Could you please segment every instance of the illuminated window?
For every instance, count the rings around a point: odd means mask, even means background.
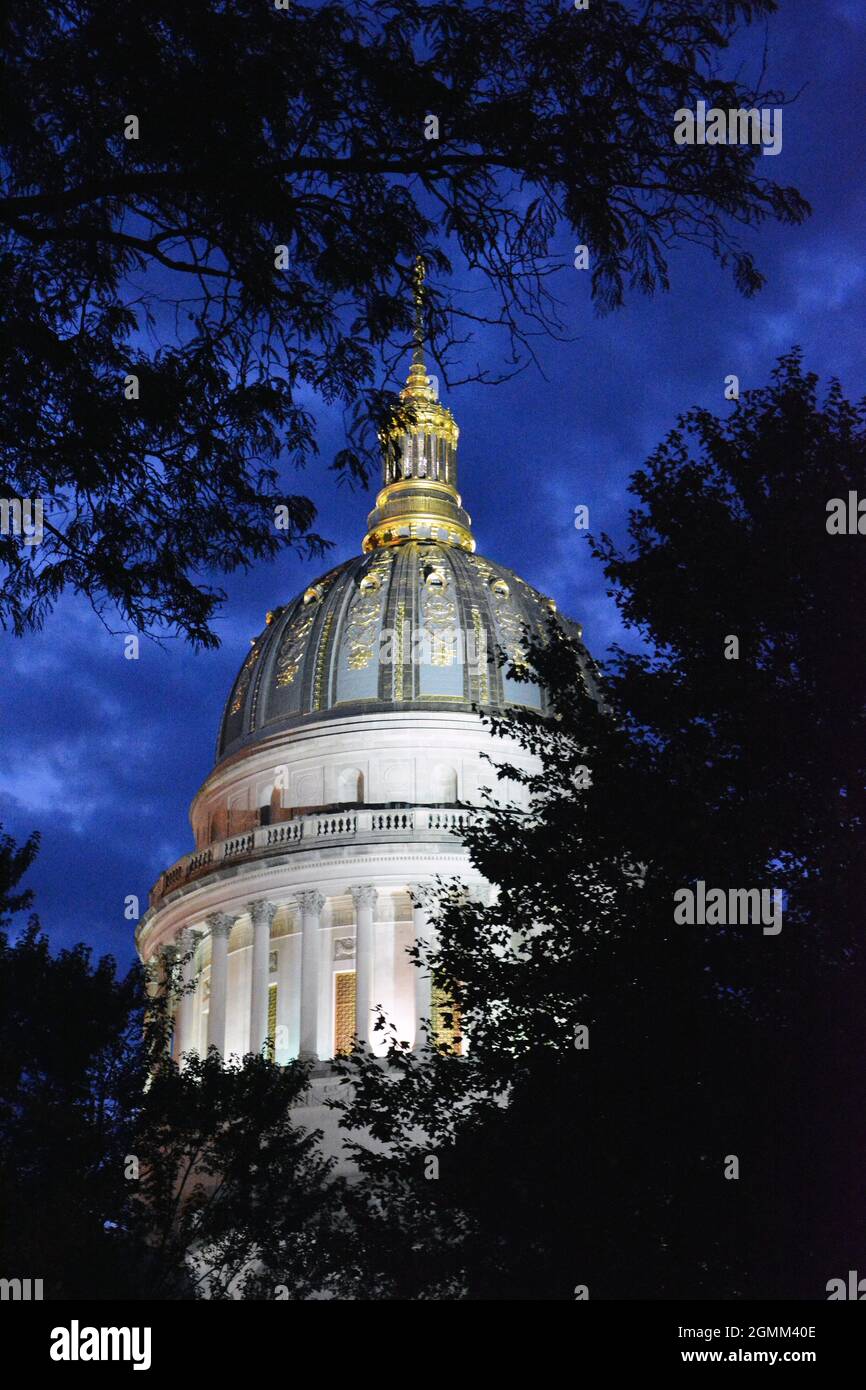
[[[460,1025],[459,1010],[453,1006],[446,992],[440,986],[434,986],[432,991],[431,1006],[431,1027],[434,1044],[446,1044],[457,1056],[462,1055],[462,1042],[460,1036]],[[446,1022],[446,1014],[450,1024]]]
[[[339,783],[339,799],[341,803],[349,803],[364,804],[364,777],[362,772],[356,769],[346,769],[340,774]]]
[[[267,1040],[270,1046],[272,1058],[275,1044],[277,1021],[277,984],[270,984],[268,992]]]
[[[334,1018],[334,1055],[348,1053],[351,1049],[353,1039],[356,1029],[356,971],[344,971],[335,973]]]

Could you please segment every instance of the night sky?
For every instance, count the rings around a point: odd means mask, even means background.
[[[784,150],[761,171],[778,182],[795,185],[813,205],[813,217],[801,228],[766,227],[748,240],[769,283],[755,299],[745,302],[707,253],[681,249],[671,257],[672,292],[649,300],[630,296],[625,309],[598,319],[589,304],[587,274],[564,269],[554,286],[574,341],[535,341],[541,366],[499,387],[468,385],[441,394],[460,424],[459,481],[481,554],[510,566],[584,624],[586,641],[598,656],[623,635],[600,568],[572,523],[577,503],[589,506],[591,530],[623,537],[628,511],[627,481],[684,410],[697,403],[722,412],[725,375],[736,372],[744,389],[765,384],[776,358],[796,343],[804,348],[806,365],[825,379],[837,375],[850,398],[866,393],[866,190],[863,177],[866,140],[866,0],[785,0],[769,27],[768,82],[800,98],[784,112]],[[219,579],[229,596],[218,625],[223,647],[216,653],[196,654],[179,639],[160,647],[143,640],[139,661],[124,660],[122,636],[109,635],[84,600],[64,599],[42,632],[19,640],[0,633],[0,707],[4,754],[0,768],[0,821],[19,840],[38,827],[42,849],[29,879],[43,925],[57,947],[83,939],[126,964],[132,957],[132,924],[123,918],[124,895],[138,894],[143,912],[153,880],[193,844],[186,814],[192,797],[212,766],[218,724],[229,686],[269,608],[286,602],[324,570],[358,552],[374,493],[337,488],[327,462],[343,440],[341,414],[319,405],[321,461],[292,484],[319,506],[318,530],[335,542],[326,559],[308,564],[289,554],[248,574]],[[507,344],[491,330],[466,346],[462,375],[479,363],[501,367]],[[477,288],[462,267],[455,265],[455,286]],[[569,237],[563,232],[562,256],[571,264]],[[749,41],[760,57],[762,28]],[[758,75],[754,55],[746,74]]]

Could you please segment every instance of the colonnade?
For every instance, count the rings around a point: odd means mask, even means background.
[[[247,904],[246,913],[215,912],[205,916],[202,928],[181,928],[176,935],[174,949],[182,960],[181,982],[184,987],[177,1009],[176,1029],[182,1051],[194,1051],[195,991],[188,988],[196,979],[196,947],[208,935],[211,943],[209,1006],[207,1016],[207,1045],[225,1053],[228,998],[229,937],[235,924],[248,913],[252,927],[248,1050],[260,1052],[268,1038],[268,1001],[272,923],[280,906],[293,905],[297,911],[300,928],[300,962],[299,1055],[306,1060],[318,1060],[320,990],[321,918],[326,899],[320,891],[312,889],[293,894],[283,904],[260,898]],[[369,1045],[372,1028],[375,905],[379,894],[373,885],[359,885],[350,889],[355,911],[355,1032],[359,1041]],[[415,1049],[424,1046],[425,1026],[431,1019],[431,980],[424,968],[413,967],[415,992]],[[418,885],[411,885],[415,942],[432,945],[429,917]]]

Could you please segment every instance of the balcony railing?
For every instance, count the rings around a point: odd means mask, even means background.
[[[319,814],[257,828],[246,833],[230,837],[183,857],[161,875],[149,894],[150,907],[155,910],[166,896],[191,881],[217,871],[222,865],[273,853],[313,847],[324,839],[330,843],[355,840],[447,837],[456,835],[485,818],[485,811],[425,806],[416,806],[403,809],[363,810]]]

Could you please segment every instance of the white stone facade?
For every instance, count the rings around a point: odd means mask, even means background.
[[[324,1061],[347,1044],[347,1001],[355,994],[351,1032],[382,1052],[381,1034],[371,1038],[372,1011],[381,1004],[404,1039],[416,1045],[431,1007],[429,982],[407,957],[406,950],[428,930],[422,890],[437,878],[459,879],[473,895],[491,891],[471,866],[458,830],[482,805],[482,789],[488,786],[501,801],[514,799],[515,789],[499,782],[483,754],[529,768],[531,760],[519,746],[492,737],[475,714],[414,712],[336,718],[253,745],[217,767],[193,802],[192,823],[209,827],[218,808],[243,803],[243,810],[277,802],[264,793],[278,788],[280,812],[302,812],[208,844],[200,832],[197,850],[162,875],[138,932],[139,951],[147,961],[166,948],[196,949],[188,970],[198,987],[181,1005],[174,1034],[177,1053],[214,1046],[226,1055],[260,1050],[270,1034],[280,1063],[298,1055]]]

